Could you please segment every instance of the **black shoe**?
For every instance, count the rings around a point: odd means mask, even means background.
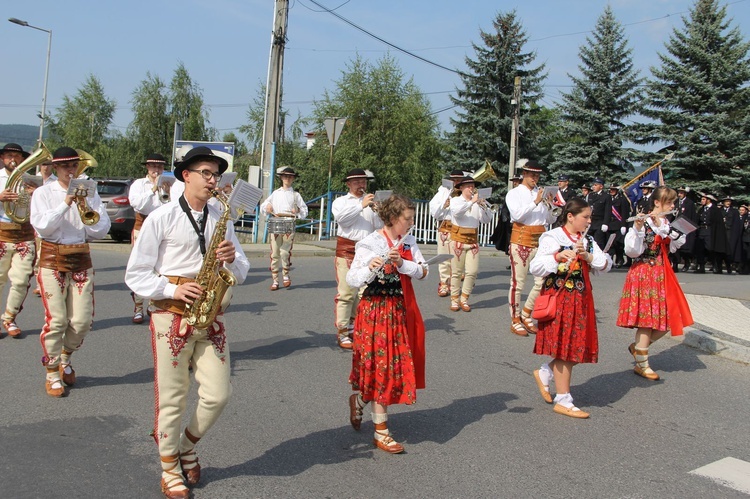
[[[689,271],[689,265],[685,265],[681,268],[681,272],[685,272]]]

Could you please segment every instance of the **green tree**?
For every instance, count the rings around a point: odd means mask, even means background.
[[[159,76],[147,72],[146,77],[133,92],[131,102],[133,115],[133,119],[128,127],[127,136],[132,143],[132,153],[135,157],[137,163],[141,163],[150,153],[159,153],[169,157],[171,153],[173,138],[173,127],[170,122],[169,107],[169,99],[166,86]]]
[[[611,7],[607,6],[597,21],[592,38],[588,37],[578,51],[581,62],[578,67],[581,73],[580,77],[569,75],[574,84],[572,91],[563,95],[563,104],[561,105],[563,132],[567,140],[556,144],[552,170],[570,175],[573,185],[579,185],[597,176],[616,182],[627,181],[630,162],[638,155],[633,149],[623,146],[632,136],[632,126],[627,123],[628,118],[641,112],[642,91],[639,87],[642,82],[633,66],[632,55],[622,26],[615,17]]]
[[[294,151],[295,159],[306,155],[307,160],[300,172],[300,185],[304,185],[309,198],[313,191],[317,196],[327,190],[329,157],[330,150],[323,121],[330,116],[344,116],[348,119],[335,149],[332,177],[332,190],[346,190],[343,182],[346,172],[353,168],[370,169],[376,178],[370,190],[387,189],[403,193],[413,198],[428,199],[439,184],[441,175],[437,165],[440,149],[437,120],[431,112],[429,103],[410,78],[406,81],[403,72],[391,56],[387,55],[373,65],[358,56],[346,66],[333,91],[325,91],[322,99],[315,104],[312,120],[317,141],[309,153],[299,146]]]
[[[536,53],[524,50],[528,38],[514,11],[504,14],[499,12],[493,23],[493,31],[480,30],[481,45],[472,42],[476,59],[466,58],[467,72],[461,74],[463,88],[457,89],[457,96],[450,99],[460,108],[455,119],[450,119],[455,129],[447,135],[447,149],[442,163],[445,171],[457,168],[465,170],[475,170],[489,160],[500,178],[507,178],[514,105],[512,104],[515,76],[521,77],[522,91],[520,120],[519,157],[533,157],[539,159],[544,152],[540,143],[542,137],[540,130],[547,127],[551,114],[540,115],[542,108],[537,104],[542,95],[542,84],[546,76],[544,64],[535,66]]]
[[[177,122],[181,123],[183,128],[183,139],[188,140],[208,141],[213,140],[217,131],[209,126],[208,112],[203,100],[202,90],[191,78],[184,65],[181,61],[175,71],[169,89],[169,109],[170,121],[168,130],[171,132]]]
[[[674,29],[666,46],[667,54],[659,54],[661,66],[652,69],[653,79],[647,87],[647,108],[643,113],[656,122],[641,127],[641,143],[666,143],[668,148],[677,153],[665,168],[665,172],[676,183],[686,183],[697,190],[745,195],[750,189],[750,149],[748,138],[750,134],[750,64],[747,53],[750,46],[737,27],[730,27],[731,20],[727,20],[726,7],[719,7],[717,0],[698,0],[691,9],[688,17],[683,17],[684,26],[682,30]]]
[[[84,150],[98,158],[98,148],[103,148],[109,134],[109,129],[113,122],[116,102],[105,95],[103,87],[100,82],[94,75],[90,74],[74,96],[64,95],[62,104],[59,109],[52,117],[50,121],[50,127],[53,135],[49,145],[52,148],[62,145]]]

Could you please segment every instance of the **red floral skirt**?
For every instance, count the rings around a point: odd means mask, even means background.
[[[581,363],[596,363],[598,359],[598,332],[595,324],[595,320],[591,321],[594,330],[588,330],[588,307],[584,300],[583,291],[563,289],[557,296],[557,303],[556,316],[552,321],[540,322],[533,352],[540,355],[546,355],[560,360]],[[555,293],[555,288],[546,289],[543,294]]]
[[[654,266],[647,262],[635,262],[629,270],[624,285],[616,324],[620,327],[633,328],[648,328],[660,331],[668,330],[665,276],[661,254],[654,261]]]
[[[373,400],[377,403],[386,406],[396,404],[412,404],[416,402],[416,379],[411,350],[408,343],[405,305],[403,296],[363,296],[358,305],[353,337],[353,348],[352,369],[349,379],[353,389],[360,391],[365,402]]]

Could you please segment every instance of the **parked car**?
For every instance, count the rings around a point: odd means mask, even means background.
[[[129,188],[133,180],[131,179],[97,179],[97,191],[105,206],[111,222],[111,226],[109,234],[112,239],[117,242],[123,242],[130,241],[132,231],[135,221],[135,213],[128,199]]]

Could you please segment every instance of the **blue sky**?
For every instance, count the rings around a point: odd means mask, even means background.
[[[61,104],[63,95],[73,96],[88,75],[93,73],[102,83],[108,97],[118,102],[114,126],[124,132],[131,119],[130,96],[149,71],[168,83],[179,60],[202,89],[212,125],[222,133],[235,130],[246,121],[246,111],[260,83],[266,80],[274,0],[166,0],[92,1],[4,0],[0,28],[0,54],[4,62],[0,87],[0,123],[39,124],[48,34],[7,22],[11,16],[53,32],[47,103],[49,112]],[[458,2],[438,0],[316,0],[346,18],[390,42],[449,68],[465,69],[465,56],[474,56],[470,43],[479,41],[479,29],[489,30],[497,12],[515,10],[531,40],[526,48],[537,51],[537,62],[546,62],[548,71],[544,102],[551,106],[570,85],[569,73],[577,74],[578,51],[607,3],[589,0],[528,0],[524,2],[473,0]],[[461,83],[456,74],[399,53],[318,8],[308,0],[291,0],[284,77],[284,104],[293,114],[309,114],[312,102],[329,89],[356,54],[375,61],[390,51],[405,72],[429,98],[435,111],[451,106],[448,95]],[[632,48],[635,66],[647,76],[674,27],[681,27],[693,0],[613,0],[609,3],[624,26]],[[750,0],[722,1],[746,40],[750,37]],[[438,113],[444,129],[453,111]]]

